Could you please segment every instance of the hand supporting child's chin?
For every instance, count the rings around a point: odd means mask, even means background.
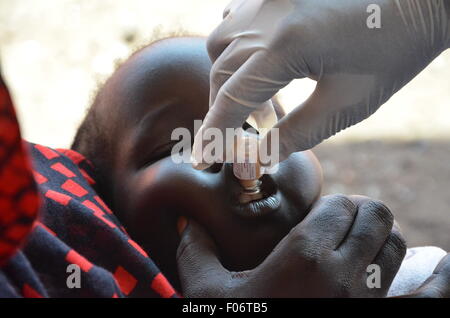
[[[195,222],[190,220],[187,226],[181,229],[181,242],[178,249],[177,258],[182,290],[185,297],[385,297],[405,255],[406,245],[401,235],[393,225],[393,215],[382,203],[363,197],[338,195],[324,197],[315,204],[307,217],[284,238],[262,264],[252,270],[241,272],[230,272],[223,267],[218,259],[215,245],[210,237]],[[370,264],[378,264],[383,274],[380,288],[369,288],[367,281],[367,269]]]

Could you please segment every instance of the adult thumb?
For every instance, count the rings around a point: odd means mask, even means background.
[[[177,253],[177,260],[179,276],[184,297],[219,297],[222,293],[221,289],[224,285],[229,274],[227,270],[223,267],[218,258],[216,246],[213,240],[195,221],[191,220],[187,221],[184,217],[180,217],[178,224],[178,228],[181,238]]]

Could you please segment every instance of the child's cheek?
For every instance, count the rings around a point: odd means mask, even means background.
[[[133,188],[135,193],[133,197],[134,204],[144,201],[146,205],[159,208],[172,208],[172,210],[178,210],[183,209],[188,214],[191,210],[204,209],[204,205],[211,207],[211,198],[218,196],[217,188],[220,183],[220,176],[199,171],[192,168],[191,164],[175,164],[170,157],[161,160],[141,170],[132,177],[129,188]],[[193,210],[192,213],[197,213]],[[218,198],[215,198],[216,202]]]

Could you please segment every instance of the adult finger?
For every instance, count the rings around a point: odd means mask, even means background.
[[[366,267],[373,261],[386,242],[391,232],[393,225],[393,216],[389,209],[380,201],[370,200],[359,204],[358,211],[353,224],[346,238],[338,248],[343,257],[349,260],[353,260],[353,263]]]
[[[207,42],[207,48],[210,58],[214,63],[233,40],[242,35],[241,30],[249,30],[249,23],[253,20],[250,15],[253,15],[256,10],[254,6],[259,1],[234,0],[224,9],[223,16],[223,20],[213,31],[208,37]]]
[[[357,207],[344,195],[335,195],[322,198],[312,209],[306,218],[289,232],[277,245],[267,258],[249,274],[249,281],[253,284],[255,296],[268,295],[272,297],[312,296],[317,295],[334,294],[331,290],[321,290],[321,284],[317,282],[325,278],[324,274],[329,268],[330,257],[333,253],[333,250],[345,236],[351,226]],[[272,288],[271,284],[267,284],[268,279],[272,281],[275,277],[278,285],[283,288]],[[266,277],[264,281],[255,278]],[[305,272],[310,270],[309,274],[305,276]]]
[[[401,265],[406,253],[407,249],[406,241],[403,237],[397,224],[394,221],[394,225],[391,232],[388,237],[386,242],[375,258],[371,263],[378,265],[381,271],[381,287],[376,290],[379,294],[379,297],[385,297]]]
[[[223,282],[227,280],[229,273],[222,265],[218,258],[215,244],[206,232],[193,220],[189,220],[187,225],[181,234],[181,240],[177,252],[177,259],[179,275],[184,296],[195,297],[206,297],[213,296],[218,297],[222,294]]]
[[[279,243],[272,254],[268,257],[268,261],[273,256],[276,261],[278,253],[285,251],[296,251],[307,256],[313,256],[318,253],[326,253],[335,249],[339,246],[346,236],[352,225],[354,218],[357,213],[357,208],[353,202],[346,196],[342,195],[331,195],[322,197],[313,207],[311,211],[302,222],[292,229],[288,235]]]
[[[203,133],[207,131],[211,128],[218,128],[225,137],[226,128],[240,128],[252,112],[262,107],[267,107],[271,97],[275,95],[280,89],[289,83],[292,79],[287,72],[281,71],[278,63],[270,63],[267,52],[263,51],[258,51],[251,56],[220,88],[212,106],[205,118],[201,128],[194,139],[193,153],[193,167],[199,169],[204,169],[214,163],[203,164],[203,152],[204,148],[208,143],[203,142]],[[225,148],[227,155],[231,150],[231,145],[227,144]]]

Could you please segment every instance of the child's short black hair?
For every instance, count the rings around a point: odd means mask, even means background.
[[[109,171],[112,169],[111,163],[112,163],[111,159],[113,155],[113,146],[111,143],[111,137],[107,135],[111,133],[111,129],[106,127],[104,119],[98,116],[97,106],[100,102],[100,94],[98,94],[77,131],[71,147],[74,150],[82,154],[91,162],[92,162],[95,174],[94,178],[96,183],[94,187],[104,201],[108,204],[112,203],[109,198],[111,183]]]

